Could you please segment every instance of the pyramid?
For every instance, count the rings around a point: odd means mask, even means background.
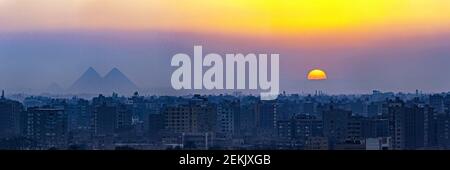
[[[64,90],[60,85],[56,83],[51,83],[53,84],[48,85],[50,86],[44,91],[48,93],[59,94],[64,92]]]
[[[116,68],[114,68],[105,76],[103,78],[103,88],[105,89],[109,89],[111,93],[112,92],[115,92],[131,94],[132,93],[138,89],[136,85],[124,75],[121,71]]]
[[[95,94],[109,94],[114,92],[121,94],[130,94],[138,90],[137,86],[118,69],[116,68],[112,69],[106,76],[102,77],[100,75],[96,70],[91,67],[69,88],[68,92],[72,93]]]

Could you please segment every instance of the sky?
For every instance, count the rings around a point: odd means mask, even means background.
[[[428,92],[450,91],[450,77],[446,75],[450,70],[450,2],[446,0],[317,0],[313,1],[271,0],[128,0],[0,0],[0,87],[12,91],[20,91],[24,89],[44,89],[54,82],[65,88],[69,87],[88,67],[94,67],[103,75],[116,66],[139,86],[143,88],[161,89],[170,87],[170,76],[173,69],[170,65],[170,58],[177,53],[192,53],[193,45],[202,45],[206,51],[222,54],[229,53],[279,53],[281,66],[281,89],[290,92],[311,92],[318,89],[331,93],[368,93],[375,89],[387,91],[407,91],[412,92],[418,89]],[[328,74],[328,80],[318,82],[306,81],[307,71],[316,68],[324,69]]]

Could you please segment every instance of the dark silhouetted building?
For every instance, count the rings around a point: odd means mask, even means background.
[[[343,110],[341,109],[337,109],[333,107],[323,112],[323,132],[325,137],[328,137],[330,146],[331,146],[331,149],[337,144],[346,142],[348,136],[347,135],[348,126],[350,121],[351,115],[352,115],[350,111]]]
[[[391,101],[389,105],[389,134],[392,138],[393,149],[414,149],[423,148],[425,143],[425,130],[424,126],[425,124],[424,109],[416,105],[408,106],[403,102],[398,99],[395,101]]]
[[[2,94],[0,100],[0,140],[1,138],[5,138],[14,137],[20,135],[21,131],[20,127],[21,119],[21,115],[24,109],[22,104],[19,102],[11,100],[6,99],[4,96],[4,92],[2,90]]]
[[[54,148],[63,149],[67,147],[68,127],[68,122],[67,115],[64,109],[54,108],[29,108],[26,113],[26,122],[25,127],[26,137],[27,137],[37,143],[37,149],[47,149]]]
[[[290,148],[304,148],[307,141],[312,139],[312,137],[323,137],[323,125],[322,121],[315,116],[302,114],[298,115],[292,117],[291,120],[283,121],[279,121],[277,125],[278,125],[278,137],[284,144],[285,142],[285,147]]]

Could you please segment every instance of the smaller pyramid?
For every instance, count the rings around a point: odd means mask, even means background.
[[[51,83],[53,84],[50,84],[46,90],[46,92],[55,94],[59,94],[64,92],[64,90],[60,85],[56,83]]]

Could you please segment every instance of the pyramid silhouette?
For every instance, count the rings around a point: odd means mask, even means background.
[[[77,79],[69,89],[68,91],[71,93],[103,94],[109,94],[113,92],[123,94],[130,94],[138,90],[138,87],[126,76],[118,69],[114,68],[108,73],[103,78],[94,68],[90,67],[84,73],[81,77]]]

